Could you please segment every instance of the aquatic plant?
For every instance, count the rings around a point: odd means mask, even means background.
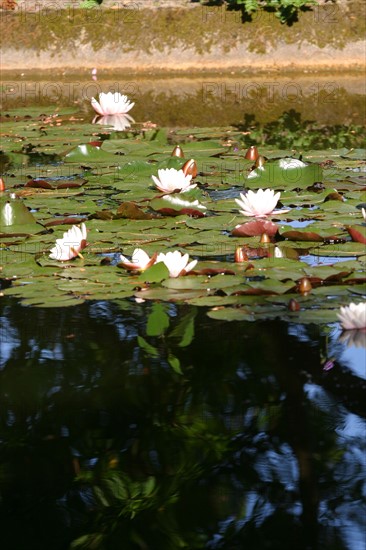
[[[178,192],[186,192],[191,190],[196,187],[196,184],[190,184],[193,175],[186,174],[181,170],[177,170],[173,168],[169,168],[165,169],[158,170],[158,177],[152,175],[152,178],[157,188],[164,193],[168,194]]]
[[[259,189],[256,193],[251,190],[244,194],[240,193],[241,199],[234,199],[240,207],[240,213],[245,216],[266,217],[273,213],[281,194],[280,192],[274,193],[273,189]]]
[[[366,328],[366,302],[361,302],[357,304],[352,302],[347,306],[341,307],[340,311],[337,315],[341,322],[342,327],[346,330],[361,329]]]
[[[87,246],[86,238],[87,232],[85,224],[83,223],[79,226],[73,225],[68,231],[64,233],[63,237],[56,240],[56,244],[50,251],[49,258],[60,261],[67,261],[78,256],[81,257],[81,251]]]
[[[126,114],[131,110],[135,103],[130,101],[127,96],[117,92],[113,93],[113,92],[104,93],[102,91],[99,95],[99,102],[94,97],[91,99],[91,103],[96,112],[101,116],[108,115]]]

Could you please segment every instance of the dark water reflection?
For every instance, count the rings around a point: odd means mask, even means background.
[[[290,325],[279,320],[257,323],[211,321],[203,310],[185,306],[122,302],[88,303],[72,308],[55,309],[25,308],[13,300],[2,298],[0,442],[2,448],[0,464],[0,533],[2,550],[62,550],[70,547],[72,541],[85,535],[73,548],[174,550],[179,549],[298,549],[363,550],[365,546],[365,388],[364,348],[347,348],[337,337],[338,326]],[[354,350],[359,363],[353,366],[344,357],[345,350]],[[327,359],[335,364],[330,370],[323,369]]]

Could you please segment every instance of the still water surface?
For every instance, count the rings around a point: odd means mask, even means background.
[[[71,548],[106,550],[246,549],[271,550],[366,550],[366,480],[365,332],[342,334],[338,323],[327,326],[289,324],[282,321],[225,323],[207,318],[205,309],[171,304],[136,303],[132,300],[88,303],[60,309],[23,307],[15,299],[1,297],[0,408],[0,541],[2,550],[65,550]],[[359,124],[364,117],[364,87],[359,78],[308,77],[297,79],[188,79],[125,80],[120,90],[135,99],[134,118],[168,126],[224,126],[254,120],[267,123],[292,108],[302,120],[317,120],[321,125]],[[36,105],[76,106],[87,115],[92,115],[88,95],[110,89],[114,80],[56,76],[52,81],[11,75],[2,90],[3,108]]]
[[[0,103],[2,110],[27,106],[79,107],[82,111],[92,113],[89,100],[101,92],[116,91],[127,95],[136,103],[132,113],[135,120],[140,122],[149,120],[159,125],[172,127],[185,126],[215,127],[233,125],[247,125],[255,123],[266,123],[276,120],[285,112],[292,110],[299,114],[300,122],[315,121],[320,125],[364,124],[366,110],[366,84],[363,74],[290,74],[286,76],[273,74],[245,75],[241,74],[205,76],[201,78],[193,77],[170,77],[159,75],[140,77],[123,74],[109,74],[99,70],[94,81],[91,74],[58,73],[45,75],[35,74],[3,73]]]
[[[162,549],[188,548],[233,549],[308,549],[361,550],[365,549],[365,446],[365,333],[354,340],[343,341],[338,323],[329,326],[299,325],[277,321],[254,323],[239,322],[225,323],[209,319],[203,309],[169,304],[137,304],[131,301],[89,303],[62,309],[25,308],[12,299],[2,298],[1,380],[1,549],[14,550],[66,549],[78,537],[89,535],[85,548]],[[158,328],[153,319],[165,313],[165,329]]]

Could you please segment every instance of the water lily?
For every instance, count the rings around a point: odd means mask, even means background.
[[[351,303],[347,306],[341,307],[340,311],[337,315],[341,322],[343,329],[348,330],[358,329],[362,329],[366,328],[366,302],[361,302],[357,304]]]
[[[85,224],[83,223],[79,226],[73,225],[68,231],[64,233],[63,237],[56,240],[56,244],[50,251],[49,258],[60,261],[67,261],[77,256],[82,257],[81,252],[87,245],[86,238],[87,232]]]
[[[157,188],[164,193],[168,194],[176,192],[186,192],[196,187],[196,184],[190,184],[192,177],[191,175],[185,175],[183,171],[172,168],[168,169],[162,169],[158,170],[158,177],[153,175],[152,178]]]
[[[97,113],[102,116],[107,115],[125,114],[131,110],[135,103],[131,103],[126,95],[123,95],[118,92],[111,92],[105,93],[101,92],[99,95],[99,102],[93,97],[91,100],[91,104]]]
[[[157,252],[151,257],[143,250],[138,248],[133,251],[133,253],[130,261],[124,256],[120,254],[120,262],[122,266],[129,270],[139,271],[143,271],[150,267],[150,266],[154,264],[157,257]]]
[[[135,121],[130,115],[126,114],[118,114],[114,115],[96,116],[91,123],[96,124],[106,125],[111,127],[117,131],[123,131],[131,126],[131,123],[134,123]]]
[[[364,219],[366,222],[366,209],[364,208],[361,209],[361,211]]]
[[[262,217],[266,217],[272,213],[276,214],[280,212],[274,212],[274,209],[280,197],[281,193],[280,192],[274,193],[273,189],[259,189],[256,193],[250,190],[245,194],[241,193],[240,195],[241,199],[234,199],[240,207],[240,213],[246,216]]]
[[[187,273],[193,269],[197,263],[197,259],[189,262],[189,257],[188,253],[182,255],[180,251],[176,250],[173,252],[159,253],[156,259],[156,263],[161,262],[165,264],[169,271],[169,276],[174,278]]]

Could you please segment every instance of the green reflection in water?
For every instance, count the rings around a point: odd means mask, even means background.
[[[25,548],[32,550],[78,548],[115,549],[235,548],[306,549],[312,548],[348,549],[363,526],[362,493],[364,440],[355,433],[338,436],[351,413],[360,422],[365,416],[365,382],[354,376],[337,358],[331,371],[322,370],[326,354],[339,357],[341,343],[327,344],[329,329],[310,325],[290,325],[280,321],[256,323],[210,321],[200,309],[169,304],[134,303],[127,301],[90,303],[63,309],[25,308],[6,297],[2,303],[2,348],[0,436],[3,448],[0,465],[1,531],[6,550]],[[352,515],[351,536],[343,538]],[[318,388],[319,397],[314,399],[308,387]]]
[[[98,80],[93,81],[91,76],[56,73],[47,80],[41,75],[27,73],[21,79],[18,74],[6,73],[2,79],[1,96],[1,109],[6,111],[13,108],[39,106],[78,107],[85,113],[89,112],[92,120],[94,113],[90,105],[90,99],[101,92],[116,91],[126,94],[136,103],[131,114],[138,121],[150,120],[160,126],[175,127],[189,126],[213,127],[245,124],[246,117],[254,116],[259,125],[278,120],[284,111],[296,110],[303,121],[315,121],[320,125],[362,125],[365,118],[365,81],[358,73],[334,75],[322,74],[256,75],[216,76],[200,78],[189,77],[171,78],[158,76],[139,78],[134,75],[115,75],[113,80],[105,76],[100,67]]]

